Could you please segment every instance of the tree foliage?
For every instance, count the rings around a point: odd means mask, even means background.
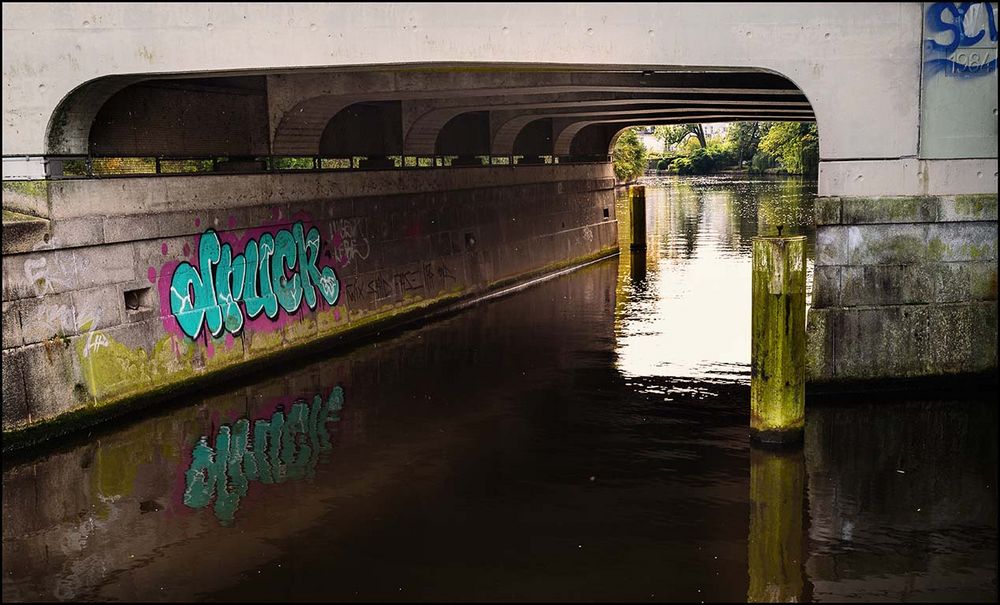
[[[711,143],[705,148],[698,148],[688,155],[674,160],[671,166],[680,174],[708,174],[733,164],[733,155],[729,146],[725,144]]]
[[[774,124],[760,141],[759,150],[775,158],[782,169],[786,172],[793,174],[804,174],[815,173],[818,169],[819,150],[818,145],[818,133],[816,125],[811,123],[779,122]]]
[[[618,181],[623,182],[634,180],[644,173],[646,166],[646,150],[640,139],[636,128],[629,128],[620,135],[613,149],[612,156],[614,171]]]
[[[769,122],[758,122],[732,122],[726,134],[726,141],[731,144],[735,155],[737,166],[741,166],[743,162],[751,160],[757,152],[760,142],[770,129],[773,123]]]
[[[707,147],[706,139],[703,127],[700,123],[692,123],[690,124],[666,125],[657,126],[654,132],[660,138],[664,141],[666,145],[674,145],[680,143],[690,136],[696,137],[701,147],[703,148]]]

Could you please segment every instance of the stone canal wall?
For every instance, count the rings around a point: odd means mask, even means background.
[[[997,371],[997,194],[948,196],[859,198],[820,197],[816,203],[817,238],[812,306],[808,319],[807,377],[813,384],[871,379],[902,378]]]
[[[383,172],[176,176],[4,184],[4,207],[39,208],[48,219],[3,225],[3,428],[6,445],[33,433],[33,427],[55,425],[146,396],[200,384],[198,380],[326,338],[376,328],[535,275],[612,253],[618,248],[612,172],[609,163],[567,166],[531,166]]]

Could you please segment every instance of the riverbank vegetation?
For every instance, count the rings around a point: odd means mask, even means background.
[[[781,174],[809,175],[818,173],[818,133],[815,123],[779,122],[735,122],[730,124],[724,136],[706,136],[702,124],[684,124],[656,127],[655,133],[671,151],[658,155],[650,155],[652,159],[660,158],[654,165],[651,161],[649,167],[678,174],[707,174],[724,171],[745,171],[752,174],[774,173]]]

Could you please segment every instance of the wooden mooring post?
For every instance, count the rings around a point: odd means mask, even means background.
[[[806,265],[804,236],[787,237],[755,237],[752,241],[752,341],[751,364],[751,438],[755,444],[787,445],[801,443],[804,424],[806,327],[805,322],[805,297]]]
[[[634,185],[629,187],[628,194],[629,194],[631,229],[630,228],[631,238],[630,250],[635,251],[642,251],[646,250],[646,218],[645,187],[642,185]]]

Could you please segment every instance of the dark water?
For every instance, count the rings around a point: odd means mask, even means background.
[[[898,403],[873,394],[808,408],[805,451],[789,454],[751,452],[748,443],[749,237],[778,223],[792,230],[809,214],[814,182],[673,181],[649,192],[651,242],[644,267],[625,254],[429,325],[295,367],[210,397],[192,397],[165,411],[84,436],[27,460],[5,463],[3,482],[3,600],[732,600],[995,600],[997,596],[997,393],[962,401],[920,398]],[[628,214],[619,206],[623,235]]]

